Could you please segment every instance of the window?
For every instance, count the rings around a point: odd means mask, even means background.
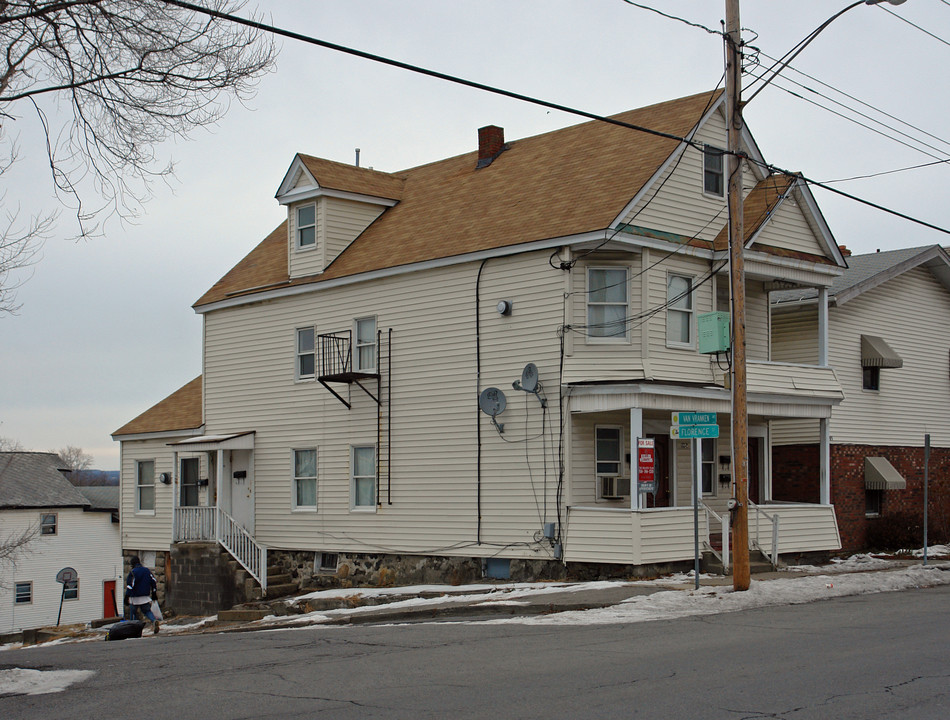
[[[588,268],[587,316],[588,337],[626,339],[626,323],[628,307],[627,290],[627,268]]]
[[[180,506],[198,506],[198,482],[200,462],[198,458],[182,458],[180,465]]]
[[[352,470],[353,504],[355,508],[374,508],[376,503],[376,450],[374,446],[355,446],[352,450]]]
[[[136,464],[136,512],[150,512],[154,513],[155,507],[155,465],[153,460],[139,461]]]
[[[376,317],[367,317],[356,319],[356,348],[355,357],[356,365],[355,370],[361,372],[376,372]]]
[[[316,448],[293,450],[294,474],[294,500],[293,505],[294,509],[316,509],[316,479],[317,475]]]
[[[42,513],[40,516],[40,529],[41,535],[57,535],[57,513]]]
[[[314,566],[315,566],[314,571],[321,573],[334,573],[337,571],[338,563],[338,554],[329,552],[317,552],[316,554]]]
[[[315,247],[316,242],[315,227],[315,204],[309,204],[297,208],[296,212],[297,226],[296,230],[297,234],[297,249],[305,249]]]
[[[866,517],[875,517],[880,516],[882,507],[883,490],[878,489],[866,489]]]
[[[667,344],[673,346],[692,347],[693,343],[692,323],[693,309],[693,286],[691,277],[671,274],[668,277],[667,308]]]
[[[876,391],[880,390],[880,367],[872,366],[868,367],[863,367],[863,389]]]
[[[312,379],[315,375],[315,330],[313,326],[297,329],[296,334],[296,375],[297,379]]]
[[[716,485],[715,483],[717,467],[716,440],[712,438],[703,438],[701,441],[701,471],[702,491],[703,495],[711,495],[715,494]]]
[[[595,429],[595,453],[596,475],[621,475],[622,443],[622,432],[620,427],[608,427],[600,426]]]
[[[62,598],[65,600],[79,600],[79,579],[64,582]]]
[[[707,144],[704,148],[704,173],[703,188],[705,193],[721,197],[724,197],[724,166],[723,161],[724,151]]]
[[[18,605],[23,604],[32,604],[32,581],[15,582],[14,604]]]

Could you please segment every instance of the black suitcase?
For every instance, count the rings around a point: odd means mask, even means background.
[[[141,638],[146,622],[138,620],[125,620],[114,624],[109,630],[106,636],[106,641],[110,641],[121,640],[131,638]]]

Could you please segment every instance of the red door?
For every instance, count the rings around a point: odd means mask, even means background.
[[[113,618],[119,615],[116,604],[116,580],[108,580],[103,583],[104,596],[103,597],[103,618]]]

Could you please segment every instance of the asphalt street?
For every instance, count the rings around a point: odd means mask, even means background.
[[[667,718],[903,718],[945,720],[950,712],[950,585],[935,588],[853,596],[805,604],[624,625],[545,627],[474,622],[373,626],[321,626],[290,630],[145,638],[117,643],[87,642],[0,652],[0,669],[91,670],[96,674],[58,694],[0,696],[0,717],[6,718],[224,718]]]

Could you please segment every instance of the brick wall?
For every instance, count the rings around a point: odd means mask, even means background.
[[[171,552],[170,573],[166,594],[166,603],[176,614],[195,615],[206,615],[213,614],[222,609],[227,609],[244,600],[237,591],[234,575],[216,543],[180,543],[172,546]]]
[[[903,490],[886,490],[882,492],[881,519],[903,514],[923,520],[924,447],[871,446],[859,445],[831,445],[831,499],[835,508],[843,551],[867,550],[867,532],[870,519],[866,515],[866,493],[864,471],[864,457],[885,457],[905,479],[908,486]],[[773,499],[800,502],[817,502],[819,497],[819,449],[817,445],[795,445],[773,447]],[[929,495],[929,523],[933,538],[950,529],[950,448],[931,448],[929,467],[930,490]]]

